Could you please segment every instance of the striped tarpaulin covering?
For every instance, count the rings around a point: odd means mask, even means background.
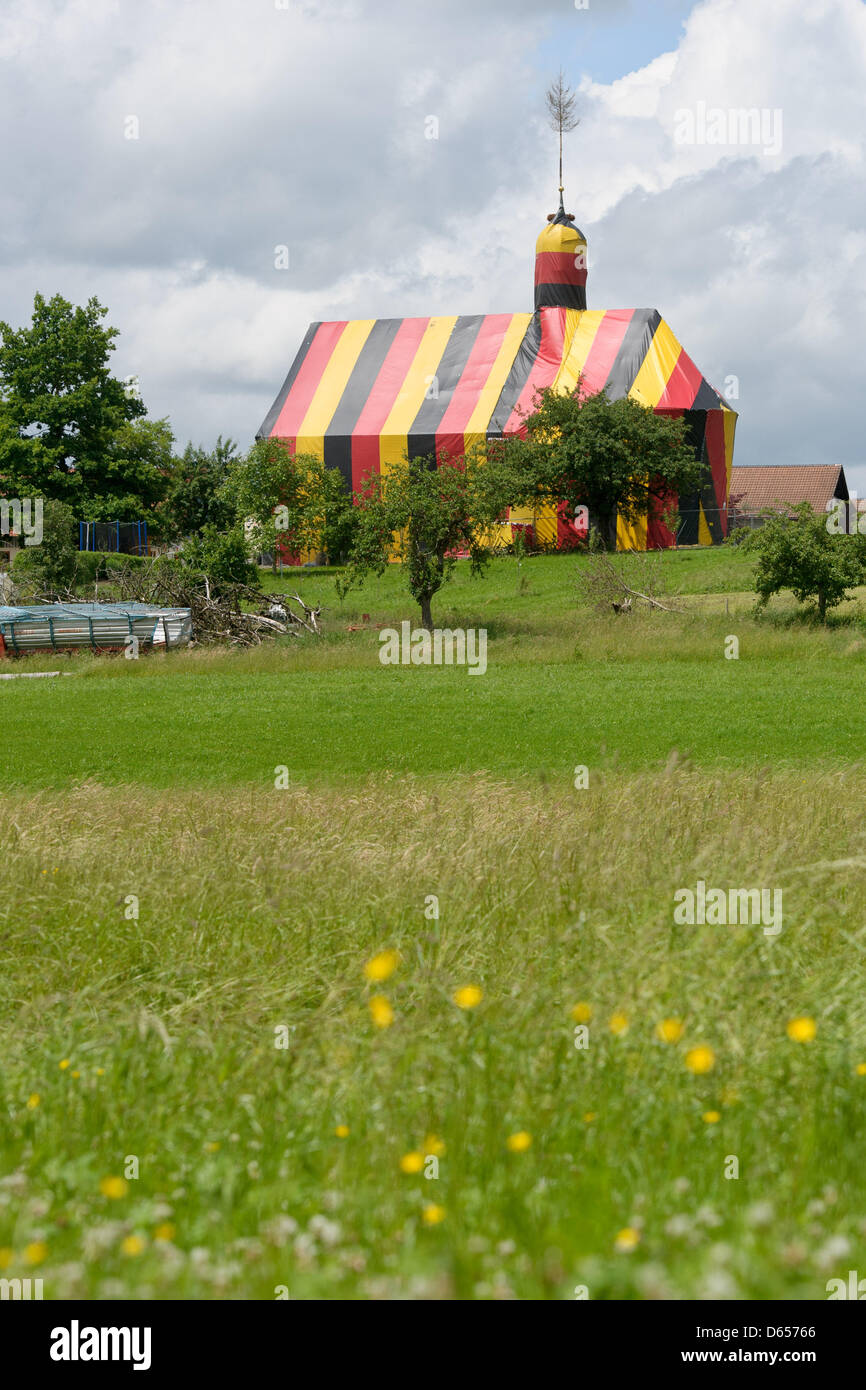
[[[713,543],[727,532],[726,510],[736,414],[703,377],[658,312],[652,309],[594,310],[550,306],[528,313],[312,323],[280,392],[259,431],[259,437],[283,438],[294,452],[312,453],[340,471],[348,487],[360,491],[365,477],[407,456],[457,457],[480,442],[520,431],[539,391],[547,387],[573,393],[579,379],[585,392],[606,389],[612,400],[628,396],[656,410],[687,417],[690,438],[705,467],[701,487],[693,498],[680,498],[680,543]],[[622,528],[621,542],[638,546],[671,544],[673,538],[658,518],[649,517],[641,528]]]

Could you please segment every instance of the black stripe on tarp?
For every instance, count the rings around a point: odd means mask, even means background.
[[[684,545],[699,544],[699,504],[702,499],[701,492],[696,492],[685,496],[680,496],[677,505],[680,519],[676,543]],[[705,438],[707,416],[705,411],[688,410],[683,413],[682,417],[686,423],[685,437],[704,467],[708,466]],[[701,485],[703,492],[703,475]]]
[[[523,390],[539,354],[542,340],[541,316],[537,311],[529,321],[526,331],[517,351],[513,364],[501,392],[487,428],[486,434],[488,438],[497,438],[502,436],[504,429]]]
[[[587,306],[585,286],[573,285],[567,282],[560,283],[543,283],[535,285],[535,310],[545,307],[562,307],[570,309],[585,310]]]
[[[313,322],[308,328],[301,345],[281,389],[258,431],[255,439],[269,438],[286,400],[321,322]]]
[[[694,400],[689,409],[696,410],[722,409],[722,404],[720,396],[707,380],[702,378],[701,385]]]
[[[662,320],[658,311],[653,309],[635,309],[604,386],[609,400],[621,399],[627,396],[648,353],[654,336]]]
[[[374,387],[380,371],[402,323],[403,319],[387,319],[375,321],[359,354],[324,436],[323,455],[325,466],[340,470],[347,492],[352,492],[352,434]]]
[[[704,410],[704,424],[701,453],[702,473],[700,500],[702,504],[705,518],[713,544],[721,544],[725,539],[713,475],[712,466],[706,439],[706,426],[708,415]]]
[[[485,315],[458,316],[434,374],[436,395],[424,399],[408,432],[407,451],[409,459],[435,455],[436,434],[462,376],[484,319]]]

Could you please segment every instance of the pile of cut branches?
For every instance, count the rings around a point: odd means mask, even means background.
[[[268,596],[260,587],[236,582],[215,581],[179,562],[160,557],[146,564],[123,566],[112,575],[111,601],[145,603],[160,607],[187,608],[191,613],[194,643],[211,644],[220,643],[244,647],[258,646],[265,639],[281,635],[301,636],[305,633],[320,637],[321,606],[311,607],[297,594]],[[72,586],[32,589],[27,595],[27,602],[76,604],[86,601]],[[96,584],[92,599],[97,602],[102,597]]]
[[[204,644],[221,643],[246,647],[259,645],[264,639],[280,635],[321,635],[320,619],[321,606],[311,607],[296,593],[290,596],[268,596],[258,587],[235,582],[215,581],[176,562],[159,560],[150,564],[125,567],[118,572],[115,586],[117,599],[191,609],[193,641]]]

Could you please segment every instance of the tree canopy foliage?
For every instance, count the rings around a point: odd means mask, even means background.
[[[606,546],[615,547],[617,516],[629,524],[649,515],[671,515],[670,498],[698,491],[702,466],[687,438],[687,426],[682,418],[663,416],[627,397],[611,402],[604,391],[589,395],[579,385],[574,395],[562,395],[549,388],[539,394],[534,411],[525,418],[525,434],[505,441],[512,474],[533,486],[537,499],[555,503],[566,501],[572,511],[578,505],[585,505]]]
[[[373,573],[381,573],[394,555],[400,560],[410,594],[420,605],[422,626],[432,630],[431,600],[450,578],[460,553],[468,556],[472,574],[481,573],[501,537],[495,525],[514,498],[514,478],[497,450],[487,457],[471,451],[464,458],[436,463],[430,456],[389,464],[386,472],[371,477],[365,490],[356,496],[357,528],[346,572],[338,586],[343,593]]]
[[[356,521],[350,495],[338,470],[327,468],[321,458],[311,454],[293,454],[284,442],[276,439],[257,440],[246,454],[231,460],[220,496],[238,520],[248,524],[249,535],[263,550],[274,551],[278,544],[290,551],[323,550],[331,563],[341,563],[346,557]]]
[[[48,299],[37,292],[30,324],[17,329],[0,320],[0,494],[59,500],[73,506],[78,517],[94,520],[134,520],[162,497],[173,437],[167,421],[147,421],[145,407],[134,387],[111,374],[110,360],[118,330],[103,323],[107,311],[94,296],[78,308],[58,294]]]
[[[826,514],[815,513],[808,502],[801,502],[791,513],[767,512],[762,525],[739,540],[742,547],[756,553],[755,587],[762,607],[778,592],[789,588],[800,603],[814,600],[821,623],[826,621],[827,611],[849,598],[848,589],[866,582],[866,538],[858,534],[838,534],[829,528]]]

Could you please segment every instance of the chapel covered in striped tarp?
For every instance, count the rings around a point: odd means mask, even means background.
[[[347,488],[359,491],[366,476],[406,457],[454,458],[483,442],[520,432],[541,388],[594,393],[604,388],[611,400],[628,395],[657,412],[687,417],[688,436],[702,464],[701,484],[694,496],[675,498],[679,519],[676,539],[658,515],[647,516],[637,525],[617,527],[619,544],[639,549],[722,541],[725,535],[736,414],[703,376],[656,308],[598,310],[586,308],[586,240],[561,205],[537,241],[534,312],[317,322],[310,325],[283,384],[257,435],[284,440],[293,452],[311,452],[342,473]],[[512,512],[513,525],[533,523],[539,540],[567,545],[577,537],[562,509],[537,514]]]

